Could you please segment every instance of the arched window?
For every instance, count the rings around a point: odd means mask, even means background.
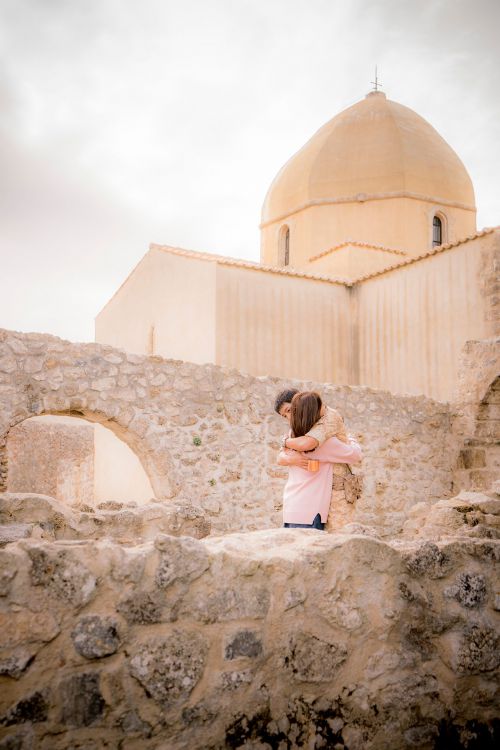
[[[443,244],[443,226],[441,218],[436,215],[433,218],[433,227],[432,246],[434,247],[439,246]]]
[[[280,230],[279,239],[278,265],[285,266],[289,265],[290,243],[290,230],[287,225],[283,225]]]

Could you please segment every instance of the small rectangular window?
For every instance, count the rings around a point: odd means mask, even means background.
[[[433,221],[433,241],[432,243],[433,247],[440,246],[442,243],[442,223],[439,217],[434,216]]]

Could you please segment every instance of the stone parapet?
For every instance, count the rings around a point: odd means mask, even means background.
[[[344,747],[367,750],[398,750],[404,747],[465,747],[474,738],[477,748],[495,746],[495,673],[499,665],[498,632],[500,603],[495,593],[494,565],[500,560],[500,541],[456,538],[442,544],[425,541],[388,544],[368,536],[281,529],[197,540],[160,535],[146,544],[130,547],[106,541],[45,542],[31,539],[17,541],[0,552],[0,582],[2,594],[0,672],[0,744],[4,747],[62,750],[71,747],[122,747],[128,750],[285,747]]]

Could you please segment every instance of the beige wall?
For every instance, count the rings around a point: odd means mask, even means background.
[[[96,341],[124,348],[128,351],[139,354],[160,354],[165,357],[202,363],[215,361],[215,264],[190,258],[189,260],[157,249],[151,249],[118,291],[96,318]]]
[[[148,503],[155,496],[150,482],[138,458],[124,442],[120,440],[108,429],[97,423],[94,427],[94,499],[96,503],[107,501],[134,501],[140,504]]]
[[[458,383],[460,355],[466,341],[472,339],[483,339],[495,335],[495,323],[490,317],[491,298],[483,292],[488,277],[494,274],[493,256],[496,246],[500,244],[500,234],[494,233],[404,267],[367,280],[357,285],[359,374],[358,383],[386,389],[396,393],[423,393],[440,400],[452,399]]]
[[[350,303],[350,290],[346,286],[288,276],[266,273],[228,266],[219,265],[217,269],[217,364],[238,369],[257,375],[285,375],[291,378],[303,378],[336,383],[350,383]]]
[[[460,352],[467,340],[493,337],[498,331],[496,302],[498,291],[494,268],[500,249],[500,231],[496,231],[350,286],[223,263],[210,256],[177,255],[160,249],[151,250],[96,320],[97,341],[138,353],[150,353],[150,328],[155,327],[154,354],[201,363],[209,362],[235,368],[256,375],[274,375],[342,384],[363,384],[400,393],[426,394],[438,399],[451,399],[457,384]],[[343,270],[359,273],[364,255],[379,259],[379,251],[355,247],[349,257],[343,250],[330,256],[344,263]],[[328,258],[318,262],[318,271],[325,273]],[[401,262],[401,256],[390,255],[389,262]]]
[[[443,217],[444,231],[443,243],[457,241],[476,231],[475,211],[407,198],[396,198],[352,203],[341,203],[310,207],[263,228],[261,238],[261,263],[279,266],[279,231],[284,223],[290,227],[290,266],[298,268],[308,268],[311,272],[326,273],[334,277],[345,275],[342,259],[335,253],[323,258],[319,266],[317,261],[309,262],[310,258],[348,240],[354,240],[406,251],[411,256],[421,254],[432,247],[432,220],[436,213]],[[360,269],[361,274],[378,270],[379,255],[367,253]],[[392,261],[389,257],[386,265],[391,265]]]

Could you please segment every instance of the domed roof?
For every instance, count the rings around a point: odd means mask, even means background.
[[[469,208],[475,208],[474,190],[469,176],[462,162],[454,151],[429,123],[409,108],[390,100],[381,92],[371,92],[364,99],[340,113],[322,127],[282,168],[271,185],[265,200],[262,213],[262,224],[281,219],[294,212],[310,205],[351,200],[367,200],[389,195],[414,197]]]

